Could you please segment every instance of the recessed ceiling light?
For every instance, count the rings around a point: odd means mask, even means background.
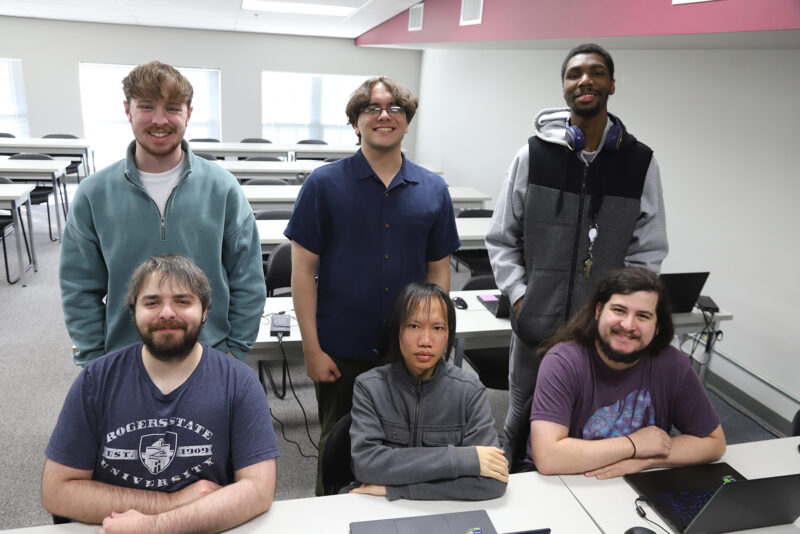
[[[301,14],[325,16],[337,16],[344,17],[348,16],[357,10],[357,8],[319,4],[313,4],[264,0],[242,0],[242,9],[246,10],[261,11],[279,13]]]

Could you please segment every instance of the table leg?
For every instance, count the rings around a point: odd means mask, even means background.
[[[57,224],[57,239],[60,240],[63,232],[61,219],[60,212],[58,205],[58,199],[60,194],[59,187],[59,176],[55,171],[52,175],[52,180],[54,196],[54,206],[55,216]]]
[[[36,254],[35,250],[33,229],[32,226],[32,213],[30,199],[29,196],[26,202],[27,206],[27,215],[29,240],[30,241],[29,246],[30,247],[31,259],[33,266],[35,272],[38,272],[38,263]]]
[[[14,283],[20,280],[29,267],[25,265],[24,260],[22,242],[23,238],[22,235],[23,231],[18,208],[19,204],[16,202],[12,202],[11,206],[12,222],[14,226],[16,246],[19,266],[19,275],[10,283]]]

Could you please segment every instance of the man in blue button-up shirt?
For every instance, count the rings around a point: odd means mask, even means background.
[[[361,150],[352,156],[323,167],[312,173],[303,185],[285,233],[292,242],[292,291],[295,310],[300,327],[308,376],[315,382],[321,431],[319,456],[321,460],[327,437],[335,423],[350,410],[355,376],[375,365],[384,344],[389,316],[395,299],[405,285],[415,280],[434,283],[449,291],[449,254],[460,246],[455,223],[453,205],[443,178],[405,159],[400,146],[419,102],[406,88],[386,77],[368,79],[354,92],[346,108],[348,119],[361,143]],[[321,477],[318,469],[316,493],[322,495]]]

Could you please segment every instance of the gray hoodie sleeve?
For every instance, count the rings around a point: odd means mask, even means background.
[[[634,265],[643,267],[655,272],[659,272],[662,263],[668,252],[668,247],[665,212],[659,167],[654,155],[648,168],[641,199],[640,208],[641,212],[637,221],[632,238],[625,259],[625,265]]]
[[[527,282],[523,246],[523,216],[528,183],[529,161],[528,145],[520,149],[509,167],[499,196],[485,241],[494,275],[499,289],[508,296],[512,305],[525,294]]]

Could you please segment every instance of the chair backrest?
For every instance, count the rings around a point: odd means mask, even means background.
[[[485,209],[464,209],[456,216],[459,218],[488,218],[493,216],[493,210]]]
[[[195,155],[201,158],[208,160],[215,161],[216,157],[213,155],[209,153],[203,152],[193,152]]]
[[[260,138],[246,138],[241,140],[242,143],[271,143],[271,141],[266,139]]]
[[[798,410],[793,419],[792,426],[792,436],[800,436],[800,410]]]
[[[324,495],[333,495],[338,493],[340,489],[354,481],[355,477],[352,470],[351,449],[351,443],[349,431],[351,424],[351,415],[349,412],[336,423],[330,433],[324,449],[321,463],[322,467],[322,482]]]
[[[280,157],[274,156],[262,155],[259,155],[255,156],[249,156],[245,158],[245,161],[282,161]]]
[[[219,139],[213,138],[194,138],[189,140],[191,141],[189,142],[214,142],[219,143],[220,141]]]
[[[324,145],[328,144],[326,141],[318,139],[305,139],[298,141],[297,144],[315,144]]]
[[[531,471],[531,465],[524,462],[527,453],[528,441],[530,434],[530,426],[529,415],[532,407],[533,395],[524,403],[521,413],[523,415],[520,419],[520,425],[517,431],[516,441],[514,445],[512,458],[510,458],[510,472]]]
[[[287,181],[279,178],[265,177],[255,178],[246,181],[243,185],[288,185]]]
[[[34,160],[53,160],[53,157],[47,154],[37,153],[18,153],[10,156],[9,159]]]
[[[43,136],[43,138],[50,138],[69,139],[78,139],[78,137],[74,135],[70,134],[48,134]]]
[[[260,220],[288,220],[292,217],[293,210],[283,210],[275,209],[273,210],[261,210],[254,212],[255,219]]]
[[[0,133],[0,137],[3,138],[15,138],[15,135],[9,133],[1,132]]]
[[[265,279],[268,296],[273,296],[276,289],[291,287],[291,242],[284,242],[271,251],[267,264]]]
[[[497,289],[496,280],[492,274],[487,274],[485,275],[474,276],[465,282],[461,289],[464,290],[482,290]]]
[[[344,158],[338,157],[328,157],[323,160],[325,162],[334,162]]]

